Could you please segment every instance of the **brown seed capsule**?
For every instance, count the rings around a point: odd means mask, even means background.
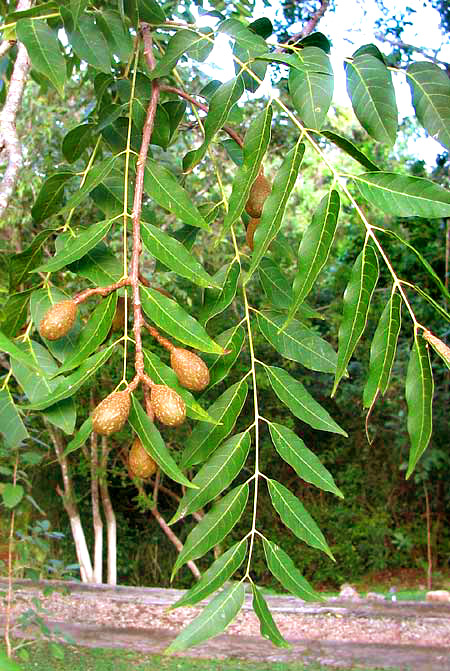
[[[173,427],[180,425],[184,422],[186,414],[186,408],[183,399],[172,389],[165,385],[154,385],[151,390],[151,404],[156,418],[164,424]]]
[[[175,347],[171,352],[171,366],[176,374],[181,385],[186,388],[193,391],[201,391],[208,386],[210,377],[208,368],[202,359],[194,353],[182,348]]]
[[[423,334],[424,339],[439,353],[441,357],[446,363],[450,369],[450,348],[441,340],[430,331],[426,329]]]
[[[111,327],[111,330],[115,332],[118,331],[123,331],[125,326],[125,297],[119,296],[117,300],[116,310],[114,316]]]
[[[271,191],[271,184],[263,174],[259,174],[253,183],[249,193],[249,196],[245,208],[246,212],[253,218],[260,218],[264,204]]]
[[[77,310],[77,306],[73,300],[65,300],[54,305],[46,312],[39,325],[39,332],[42,337],[52,341],[57,340],[65,336],[70,330],[75,322]]]
[[[157,463],[154,460],[147,452],[143,446],[141,440],[136,436],[128,455],[128,464],[129,472],[132,477],[136,477],[144,479],[151,477],[156,471],[158,467]]]
[[[260,218],[251,218],[247,227],[246,234],[246,240],[249,247],[253,252],[254,245],[253,243],[254,237],[254,233],[260,222]]]
[[[130,394],[127,390],[122,392],[114,392],[107,397],[97,406],[92,414],[92,423],[93,431],[99,434],[108,436],[120,430],[124,425],[129,415],[131,403]]]

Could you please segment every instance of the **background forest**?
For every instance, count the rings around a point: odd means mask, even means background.
[[[263,369],[257,369],[259,406],[266,416],[296,432],[332,475],[344,499],[306,483],[273,449],[267,424],[260,427],[260,468],[300,498],[324,534],[336,561],[299,541],[275,516],[267,489],[261,488],[258,505],[259,522],[315,587],[331,589],[364,576],[412,568],[422,573],[425,584],[431,553],[435,581],[448,574],[450,553],[450,459],[448,433],[449,372],[441,358],[431,355],[434,383],[432,440],[409,480],[405,479],[409,452],[404,385],[412,339],[410,327],[401,329],[389,388],[373,407],[367,429],[363,400],[373,335],[389,293],[388,270],[380,264],[380,280],[374,293],[366,327],[336,395],[330,398],[333,376],[310,371],[294,360],[283,358],[258,331],[252,343],[265,365],[284,367],[324,407],[348,436],[317,431],[290,414],[273,393]],[[75,510],[95,565],[92,580],[132,585],[190,587],[194,581],[192,567],[186,565],[170,580],[179,547],[201,518],[189,516],[168,528],[185,488],[159,473],[146,480],[131,477],[127,457],[132,440],[129,426],[107,438],[91,435],[73,445],[73,435],[48,415],[24,410],[21,416],[28,435],[17,450],[8,443],[6,405],[0,408],[0,474],[3,490],[13,475],[25,493],[18,506],[5,496],[0,512],[0,551],[5,575],[11,508],[15,509],[16,576],[34,577],[79,577],[72,533]],[[44,273],[27,272],[49,261],[68,239],[58,237],[67,215],[57,213],[49,224],[53,199],[64,205],[79,187],[63,175],[83,172],[93,136],[114,152],[125,131],[117,103],[126,99],[126,90],[105,91],[111,102],[98,110],[102,73],[69,50],[65,90],[61,96],[36,69],[31,69],[16,122],[24,160],[14,192],[0,224],[0,328],[7,337],[16,338],[28,331],[30,294],[41,286]],[[247,285],[254,309],[262,311],[275,302],[281,311],[289,306],[297,265],[297,247],[321,200],[330,190],[331,177],[316,153],[306,152],[285,212],[283,224],[260,267]],[[398,275],[419,285],[444,312],[449,307],[440,287],[424,264],[424,259],[448,290],[450,236],[449,219],[394,216],[365,205],[371,224],[386,229],[382,244]],[[217,134],[211,151],[190,174],[183,173],[183,157],[202,137],[195,107],[187,109],[171,95],[164,102],[180,109],[179,122],[170,136],[152,140],[151,155],[161,166],[168,166],[209,216],[230,190],[242,156],[225,133]],[[449,187],[449,155],[442,146],[434,161],[416,154],[425,134],[413,116],[402,119],[394,147],[375,142],[356,120],[349,105],[332,104],[323,128],[351,141],[369,162],[386,170],[430,179],[442,186]],[[248,2],[165,2],[166,16],[191,23],[209,8],[215,19],[262,20],[269,6],[278,43],[312,36],[333,42],[333,35],[318,33],[326,19],[328,27],[341,2],[259,3],[256,9]],[[352,206],[342,201],[338,227],[328,263],[307,298],[314,331],[337,349],[343,294],[366,234]],[[211,309],[217,296],[147,255],[142,258],[141,271],[200,321],[216,341],[225,344],[224,333],[245,316],[242,303],[233,298],[222,312]],[[211,231],[185,226],[157,204],[143,201],[150,221],[178,238],[217,282],[229,279],[231,242],[222,232],[223,214],[211,217]],[[374,38],[390,65],[405,67],[414,60],[430,59],[449,72],[449,67],[433,43],[410,44],[404,34],[415,21],[415,8],[393,10],[379,1]],[[97,249],[100,260],[89,267],[80,260],[60,270],[56,285],[70,296],[84,287],[79,281],[116,281],[123,233],[116,227],[109,232],[108,248]],[[76,231],[121,212],[119,186],[112,175],[97,185],[71,215],[70,226]],[[196,399],[206,409],[249,369],[249,344],[236,342],[228,360],[218,364],[215,354],[201,354],[211,370],[215,364],[214,383]],[[87,420],[91,411],[115,386],[122,373],[122,354],[117,349],[77,396],[78,428]],[[270,147],[264,159],[264,174],[273,182],[289,148],[295,144],[298,131],[281,109],[274,106]],[[214,62],[209,66],[186,58],[177,64],[178,85],[189,91],[202,91],[207,102],[214,91]],[[265,108],[261,92],[248,90],[231,111],[226,123],[244,136],[252,119]],[[418,320],[443,341],[448,341],[449,325],[431,302],[411,291],[410,300]],[[253,513],[249,505],[229,535],[195,563],[200,573],[247,533]],[[18,370],[12,378],[10,359],[0,354],[1,373],[18,405],[33,401]],[[160,430],[176,463],[194,427],[189,422],[177,428]],[[255,544],[251,575],[259,585],[281,589],[266,567],[262,544]],[[282,101],[289,100],[285,67],[277,64],[266,74],[264,91],[272,86]],[[318,135],[319,147],[344,172],[352,173],[354,160]],[[117,572],[107,565],[99,537],[117,527]],[[444,45],[449,39],[450,11],[446,1],[424,3],[437,17]],[[0,100],[5,102],[15,54],[8,53],[0,61]],[[244,217],[233,229],[245,263],[250,257]],[[252,423],[253,406],[248,401],[235,422],[238,433]],[[147,349],[167,363],[168,358],[156,341],[148,341]],[[56,171],[60,176],[51,189],[38,196],[49,174]],[[252,452],[237,481],[244,482],[254,466]],[[70,131],[85,125],[86,140],[79,135],[71,142]],[[99,11],[116,11],[108,2],[94,4]],[[1,1],[1,15],[10,16],[14,8]],[[357,34],[348,33],[355,47],[360,46]],[[119,318],[107,337],[123,326]],[[131,138],[132,147],[139,151],[139,137]]]

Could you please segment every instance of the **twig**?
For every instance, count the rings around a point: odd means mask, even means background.
[[[17,55],[10,81],[5,103],[0,116],[0,147],[8,158],[8,163],[0,185],[0,219],[3,215],[15,189],[19,173],[23,163],[22,147],[17,134],[16,125],[16,118],[21,102],[27,76],[30,67],[30,63],[27,51],[23,44],[19,42]],[[30,8],[31,0],[19,0],[16,11],[21,11]]]
[[[156,507],[151,509],[152,516],[153,515],[166,535],[180,553],[183,548],[183,544],[174,533],[157,509]],[[201,576],[201,574],[195,563],[191,560],[187,562],[187,565],[196,579],[199,580]]]
[[[195,100],[195,98],[189,94],[176,87],[167,85],[162,85],[160,89],[162,92],[166,92],[173,93],[186,100],[199,109],[207,113],[209,109],[208,106]],[[244,143],[242,139],[239,134],[230,127],[226,125],[222,129],[242,148]]]
[[[313,32],[317,25],[320,20],[328,9],[331,0],[322,0],[318,9],[311,17],[300,31],[289,38],[287,43],[292,44],[304,38]]]
[[[141,250],[140,221],[142,206],[143,190],[145,167],[160,91],[159,82],[156,78],[152,83],[152,91],[142,135],[142,139],[137,166],[132,216],[133,232],[133,247],[131,264],[130,281],[132,289],[134,321],[133,328],[135,343],[135,369],[137,374],[142,380],[144,375],[144,362],[142,346],[141,331],[143,319],[140,298],[139,273],[139,262]],[[144,44],[144,53],[150,70],[154,69],[155,63],[152,51],[152,39],[149,24],[141,24],[141,32]]]
[[[127,277],[117,282],[112,284],[105,287],[97,287],[85,290],[76,295],[73,299],[74,303],[78,305],[82,303],[87,299],[94,295],[100,295],[104,297],[124,286],[127,286],[131,284],[131,280]]]
[[[170,352],[176,348],[171,341],[161,335],[157,329],[153,327],[144,320],[142,326],[149,332],[151,336],[157,340],[157,342]]]
[[[375,34],[376,39],[382,42],[386,43],[395,48],[406,50],[411,50],[421,54],[430,60],[435,64],[442,65],[448,70],[450,66],[448,62],[439,59],[425,48],[424,47],[420,47],[406,43],[399,39],[392,39],[380,32]]]

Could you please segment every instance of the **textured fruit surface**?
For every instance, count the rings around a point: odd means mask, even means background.
[[[129,392],[125,391],[123,392],[116,392],[111,394],[102,401],[95,409],[92,415],[92,421],[93,431],[102,435],[110,435],[120,430],[124,425],[129,415],[131,402]]]
[[[186,408],[183,399],[172,389],[165,385],[154,385],[151,390],[151,404],[156,418],[164,424],[172,427],[177,426],[183,423],[186,415]]]
[[[77,307],[73,300],[66,300],[58,303],[54,305],[46,312],[39,325],[39,332],[41,336],[49,340],[56,340],[65,336],[71,329],[76,319]]]
[[[260,218],[251,218],[247,227],[246,234],[246,240],[249,247],[253,252],[254,244],[253,246],[254,233],[260,222]]]
[[[146,479],[155,473],[158,467],[157,463],[154,460],[147,452],[143,446],[140,439],[136,437],[129,452],[128,459],[128,467],[131,476]]]
[[[208,386],[210,377],[208,368],[202,359],[194,353],[182,348],[174,348],[171,352],[171,366],[176,374],[181,385],[186,388],[193,391],[200,391],[204,389]]]
[[[250,190],[248,199],[245,208],[246,212],[253,218],[260,218],[264,204],[271,191],[271,184],[264,175],[260,174],[255,180]]]

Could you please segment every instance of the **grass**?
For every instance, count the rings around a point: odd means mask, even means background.
[[[30,661],[21,664],[24,671],[331,671],[331,667],[325,667],[318,664],[305,665],[300,662],[288,663],[284,662],[264,663],[222,660],[200,659],[193,657],[168,657],[139,653],[134,651],[111,649],[96,649],[77,646],[64,646],[64,660],[56,659],[52,656],[48,645],[40,643],[30,649]],[[398,669],[377,669],[371,668],[364,671],[398,671]],[[342,671],[354,671],[358,666],[339,670]]]

